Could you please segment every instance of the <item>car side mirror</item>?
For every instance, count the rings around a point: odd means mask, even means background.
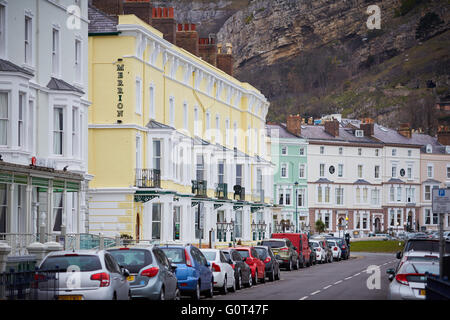
[[[402,257],[402,253],[400,250],[398,253],[397,251],[396,257],[397,259],[401,259]]]
[[[211,264],[208,260],[206,263],[207,268],[208,267],[212,266],[211,265]]]
[[[177,268],[177,266],[172,264],[170,266],[172,272],[175,272]]]

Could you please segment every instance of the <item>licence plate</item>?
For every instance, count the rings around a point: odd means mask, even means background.
[[[426,290],[424,289],[420,289],[419,291],[419,295],[424,296],[426,295]]]
[[[62,296],[58,296],[58,300],[72,300],[70,301],[77,300],[82,300],[82,296],[78,295],[72,296],[74,295],[64,295]]]
[[[127,281],[132,282],[135,280],[135,276],[128,276],[127,279]]]

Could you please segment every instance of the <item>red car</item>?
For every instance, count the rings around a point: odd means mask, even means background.
[[[311,264],[311,254],[312,250],[309,246],[308,236],[304,233],[274,233],[271,238],[282,239],[289,239],[293,245],[297,248],[297,252],[299,256],[300,264],[301,267],[310,266]]]
[[[251,270],[251,276],[253,284],[257,284],[258,282],[265,283],[265,266],[264,262],[260,260],[257,252],[254,247],[238,247],[234,249],[236,249],[243,259],[249,266]]]

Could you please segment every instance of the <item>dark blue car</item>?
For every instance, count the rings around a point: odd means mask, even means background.
[[[176,276],[178,283],[178,287],[182,295],[188,295],[197,300],[199,299],[202,292],[208,297],[213,297],[213,274],[210,267],[210,263],[206,259],[201,251],[194,246],[190,245],[185,246],[179,245],[171,245],[169,246],[162,246],[160,247],[164,252],[171,263],[176,265]]]

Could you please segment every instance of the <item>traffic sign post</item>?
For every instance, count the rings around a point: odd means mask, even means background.
[[[443,273],[444,267],[443,265],[445,249],[445,244],[443,234],[443,225],[444,217],[446,213],[450,213],[450,188],[446,189],[442,189],[434,188],[432,191],[432,209],[433,213],[439,213],[439,249],[440,261],[439,268],[440,278],[443,278]]]

